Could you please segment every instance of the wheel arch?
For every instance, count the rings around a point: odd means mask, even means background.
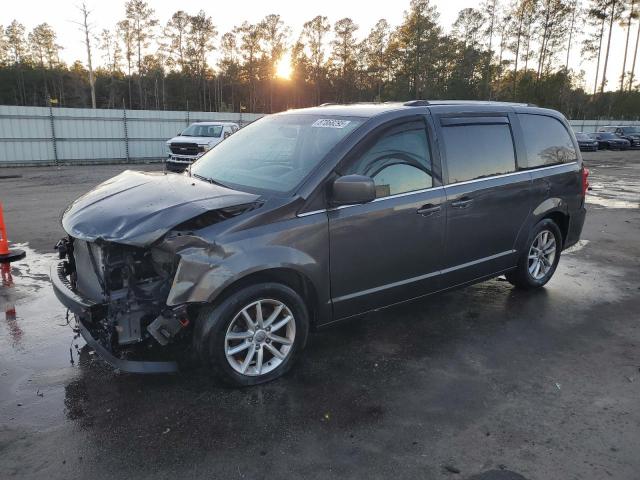
[[[317,290],[311,279],[304,273],[294,268],[288,267],[272,267],[256,271],[248,272],[235,278],[222,288],[214,297],[211,302],[220,303],[234,293],[243,288],[261,283],[280,283],[290,288],[300,295],[304,301],[309,311],[309,318],[312,326],[315,326],[322,314],[320,306],[320,301]]]
[[[569,223],[570,217],[568,213],[558,210],[554,210],[544,215],[540,220],[549,219],[553,221],[558,227],[561,233],[562,237],[562,242],[563,248],[566,241],[568,235],[569,227]]]
[[[561,232],[563,243],[564,244],[568,234],[570,216],[567,202],[561,198],[555,197],[544,199],[533,211],[533,221],[531,225],[531,228],[544,219],[551,219],[557,225]]]

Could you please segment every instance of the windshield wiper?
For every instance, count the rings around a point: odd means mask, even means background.
[[[193,174],[191,175],[203,181],[220,186],[226,188],[231,188],[223,183],[216,180],[212,178],[203,176],[198,174]]]

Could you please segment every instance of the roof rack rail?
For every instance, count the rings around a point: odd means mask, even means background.
[[[518,106],[523,107],[528,106],[532,106],[534,105],[521,102],[495,101],[497,100],[435,100],[431,102],[431,105],[458,105],[462,106],[467,105],[485,105],[508,106]]]
[[[338,104],[330,102],[326,102],[328,103],[323,103],[317,106],[322,107],[329,106],[338,105]]]
[[[426,106],[430,105],[430,101],[417,99],[415,100],[408,101],[403,103],[404,106],[414,106],[412,107]]]

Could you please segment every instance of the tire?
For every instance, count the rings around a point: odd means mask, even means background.
[[[553,220],[549,219],[544,219],[534,226],[527,241],[526,246],[521,254],[516,268],[505,275],[508,281],[516,287],[524,289],[530,289],[539,288],[545,285],[552,277],[557,267],[560,257],[563,239],[559,228]],[[542,254],[536,253],[536,246],[540,246],[545,237],[547,240],[541,246],[548,245]],[[551,248],[551,235],[553,238],[554,246],[553,251]],[[540,255],[535,259],[530,258],[530,255]],[[535,269],[539,262],[540,266],[538,271]],[[546,236],[542,234],[546,232]]]
[[[261,283],[241,288],[219,303],[202,309],[197,319],[197,324],[194,336],[195,347],[203,364],[219,379],[234,386],[249,386],[268,382],[285,374],[295,362],[306,344],[309,330],[309,314],[303,299],[293,289],[278,283]],[[263,318],[259,320],[258,307]],[[284,358],[277,357],[276,352]]]

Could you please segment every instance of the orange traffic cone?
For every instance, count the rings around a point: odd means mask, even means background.
[[[0,203],[0,263],[6,263],[18,260],[24,258],[26,254],[23,250],[15,249],[9,249],[9,244],[7,236],[5,224],[4,225],[3,210],[2,203]]]

